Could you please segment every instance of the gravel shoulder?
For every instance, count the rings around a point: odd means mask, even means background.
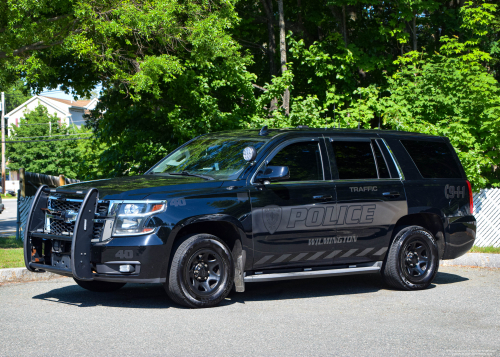
[[[22,355],[45,354],[57,356],[84,355],[97,351],[102,355],[118,356],[139,355],[206,355],[271,356],[291,355],[387,356],[391,355],[422,356],[434,355],[451,356],[456,355],[495,356],[500,354],[500,269],[441,267],[432,287],[423,291],[407,292],[388,289],[377,274],[254,284],[248,284],[246,293],[231,295],[220,307],[200,310],[180,308],[169,300],[160,285],[128,285],[118,292],[101,294],[85,291],[68,278],[0,286],[0,315],[3,322],[0,326],[0,355]]]

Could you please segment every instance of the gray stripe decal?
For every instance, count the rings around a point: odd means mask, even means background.
[[[289,261],[296,261],[300,260],[309,253],[301,253],[299,254],[294,258]]]
[[[352,254],[358,250],[359,249],[352,249],[350,250],[346,253],[339,258],[341,258],[348,257],[352,255]]]
[[[283,261],[290,256],[292,255],[290,254],[284,254],[281,256],[272,263],[279,263]]]
[[[318,252],[314,254],[314,255],[307,259],[308,261],[310,260],[314,260],[318,258],[326,252],[324,251],[320,252]]]
[[[275,255],[267,255],[269,256],[265,256],[256,263],[255,263],[256,265],[265,263],[267,261],[273,257]]]
[[[366,254],[376,248],[367,248],[359,254],[356,256],[361,257],[366,255]]]
[[[374,255],[381,255],[387,251],[389,249],[386,247],[382,248],[380,250],[373,254]]]
[[[332,258],[341,252],[341,250],[336,250],[334,251],[325,257],[324,259],[328,259]]]

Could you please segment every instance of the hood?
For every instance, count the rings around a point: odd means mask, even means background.
[[[121,200],[125,199],[138,200],[143,199],[152,194],[167,194],[171,192],[218,188],[224,183],[218,180],[209,181],[202,178],[187,176],[145,175],[140,176],[132,176],[83,182],[64,186],[64,188],[75,190],[87,190],[91,188],[95,188],[99,190],[99,199],[110,199]]]

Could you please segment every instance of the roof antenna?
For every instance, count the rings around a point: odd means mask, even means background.
[[[266,125],[262,127],[259,133],[260,136],[266,136],[268,133],[268,126]]]

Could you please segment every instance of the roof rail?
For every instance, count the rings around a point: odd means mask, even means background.
[[[299,125],[295,128],[300,129],[307,129],[310,127],[307,125]]]

